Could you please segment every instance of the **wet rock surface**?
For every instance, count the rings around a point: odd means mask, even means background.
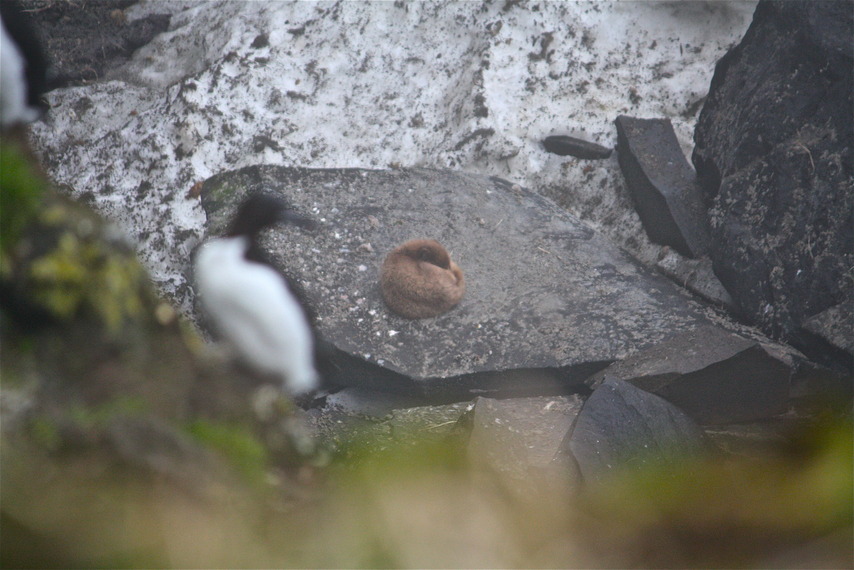
[[[708,210],[713,240],[710,254],[717,274],[745,315],[768,334],[799,343],[799,326],[805,320],[841,302],[851,291],[850,269],[854,263],[854,175],[851,170],[854,129],[851,37],[854,32],[850,2],[759,2],[752,25],[741,43],[718,62],[708,98],[697,123],[693,159]]]
[[[670,121],[666,119],[640,119],[621,115],[615,120],[618,136],[618,159],[629,190],[647,232],[652,240],[663,245],[669,245],[687,257],[696,258],[705,254],[709,246],[709,237],[706,218],[695,176],[682,151]]]
[[[554,392],[576,384],[606,364],[708,322],[700,308],[668,281],[638,265],[606,239],[545,198],[499,179],[438,170],[320,170],[259,166],[218,175],[204,182],[202,201],[208,215],[208,236],[218,235],[246,192],[266,191],[282,194],[299,210],[316,218],[318,229],[308,232],[287,228],[269,233],[265,243],[274,262],[300,285],[316,316],[316,325],[323,338],[352,358],[336,382],[442,398],[462,398],[495,393],[526,395]],[[414,321],[395,316],[383,305],[378,286],[379,267],[386,252],[411,238],[430,238],[442,242],[466,274],[467,294],[454,310],[433,319]]]
[[[584,403],[572,430],[563,443],[563,453],[569,453],[576,459],[583,478],[588,482],[601,480],[611,473],[629,469],[640,470],[649,465],[676,465],[687,457],[704,449],[705,444],[702,430],[682,411],[662,398],[616,378],[607,378]]]

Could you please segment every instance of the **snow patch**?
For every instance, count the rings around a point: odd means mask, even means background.
[[[616,145],[616,116],[670,117],[684,151],[690,153],[693,128],[717,60],[740,39],[750,22],[755,2],[596,2],[441,2],[141,2],[128,12],[130,18],[166,11],[173,13],[170,29],[136,52],[128,65],[105,82],[50,92],[51,113],[32,127],[32,139],[53,178],[77,197],[85,195],[104,215],[117,221],[137,241],[139,254],[160,289],[187,313],[193,296],[185,280],[191,252],[203,237],[204,215],[191,186],[218,172],[260,163],[322,168],[444,167],[505,178],[556,200],[644,261],[653,262],[661,249],[648,241],[626,193],[616,158],[589,162],[545,153],[539,141],[551,134],[571,134],[607,146]]]

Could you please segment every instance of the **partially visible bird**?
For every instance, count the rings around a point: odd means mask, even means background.
[[[387,305],[398,315],[413,319],[434,317],[446,312],[455,306],[461,299],[465,291],[465,283],[462,271],[451,259],[449,254],[441,244],[434,240],[424,239],[414,239],[406,242],[388,254],[382,265],[380,280],[382,295]]]
[[[3,0],[0,4],[0,126],[3,130],[38,119],[46,108],[40,97],[46,89],[48,63],[43,51],[24,12],[17,2],[10,0]]]
[[[241,359],[260,372],[278,377],[286,391],[295,396],[317,389],[319,376],[314,364],[314,336],[305,310],[282,274],[264,261],[257,239],[262,230],[277,223],[306,225],[311,222],[292,211],[279,197],[259,193],[249,197],[240,205],[226,236],[209,241],[200,247],[195,260],[195,283],[203,306],[217,331],[236,348]]]

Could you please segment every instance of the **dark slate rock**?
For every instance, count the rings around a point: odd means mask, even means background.
[[[680,335],[656,346],[649,348],[613,365],[589,379],[590,385],[595,386],[606,378],[619,378],[663,397],[703,424],[722,424],[766,418],[785,412],[790,394],[790,381],[794,368],[793,356],[756,341],[738,336],[716,327],[709,327]]]
[[[683,154],[669,119],[639,119],[620,115],[615,121],[618,134],[618,160],[628,188],[647,233],[652,241],[672,247],[685,256],[695,258],[705,254],[709,246],[709,237],[706,218],[694,172]]]
[[[465,421],[470,424],[470,433],[468,441],[468,453],[476,464],[487,467],[502,476],[514,488],[524,492],[543,491],[542,485],[554,484],[573,487],[578,483],[580,474],[574,461],[566,462],[555,461],[563,441],[582,407],[582,400],[578,395],[568,396],[523,398],[501,400],[486,398],[477,398]]]
[[[837,349],[846,352],[849,358],[854,355],[854,298],[850,298],[837,305],[829,308],[816,315],[811,316],[804,321],[803,326],[804,330],[822,339]]]
[[[611,156],[612,150],[601,145],[573,137],[564,135],[555,135],[547,137],[543,140],[543,146],[548,152],[562,156],[571,156],[583,159],[605,159]]]
[[[595,390],[582,407],[574,427],[563,443],[563,453],[570,452],[577,461],[584,480],[588,482],[600,480],[617,471],[640,470],[647,466],[662,466],[677,465],[687,457],[705,449],[706,445],[702,430],[683,412],[665,400],[619,379],[608,378]]]
[[[741,43],[718,62],[708,97],[697,123],[693,159],[709,213],[712,236],[711,256],[715,271],[747,318],[770,335],[793,342],[814,357],[819,357],[802,344],[800,325],[806,319],[842,302],[854,285],[849,272],[854,263],[854,175],[852,151],[854,147],[854,62],[851,39],[854,35],[851,2],[759,2],[752,24]]]
[[[206,181],[201,194],[210,236],[220,234],[246,192],[265,191],[283,194],[299,210],[316,218],[317,228],[311,232],[291,227],[272,229],[263,240],[273,262],[291,275],[315,310],[318,332],[341,353],[333,383],[429,396],[434,404],[466,400],[478,395],[528,396],[560,393],[614,361],[707,322],[699,307],[667,279],[639,266],[618,248],[548,199],[499,179],[439,170],[313,170],[261,165],[219,175]],[[466,274],[467,292],[458,306],[435,319],[409,320],[390,314],[380,297],[378,271],[386,253],[401,243],[415,237],[430,237],[443,243]]]
[[[168,29],[171,17],[167,14],[153,14],[131,21],[126,18],[123,10],[132,4],[133,0],[100,1],[83,3],[69,2],[45,2],[41,0],[21,0],[20,5],[25,8],[42,42],[53,69],[49,89],[82,84],[102,79],[111,71],[117,70],[127,63],[134,51],[147,44],[157,35]]]

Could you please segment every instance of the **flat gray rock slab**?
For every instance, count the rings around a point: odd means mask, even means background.
[[[471,426],[468,442],[468,454],[477,465],[484,466],[505,477],[514,487],[533,492],[544,490],[538,487],[556,479],[562,483],[571,486],[581,479],[574,461],[555,461],[563,441],[576,419],[584,401],[577,395],[566,396],[503,399],[477,398],[465,419]]]
[[[353,169],[318,170],[259,165],[217,175],[203,183],[202,201],[208,217],[208,237],[218,236],[247,192],[263,191],[281,194],[319,223],[313,232],[287,227],[270,230],[263,241],[275,263],[296,280],[315,312],[317,329],[325,339],[351,358],[335,382],[410,393],[437,394],[449,399],[506,392],[521,395],[541,395],[577,383],[616,360],[707,322],[700,308],[666,279],[639,266],[609,241],[546,198],[499,179],[443,170],[407,170],[373,171]],[[465,273],[467,290],[458,307],[433,319],[408,320],[392,314],[382,301],[377,280],[384,255],[402,242],[420,236],[441,241]]]
[[[493,459],[502,471],[513,471],[522,479],[529,468],[546,469],[553,460],[582,407],[583,400],[577,395],[570,396],[538,397],[504,399],[476,398],[472,412],[472,431],[469,438],[470,452]]]
[[[461,418],[475,406],[470,402],[460,402],[448,405],[389,408],[381,415],[377,415],[378,407],[384,405],[395,406],[401,404],[380,394],[352,393],[334,400],[328,399],[325,406],[309,410],[306,414],[308,423],[321,446],[345,455],[367,451],[376,452],[388,449],[431,443],[446,443],[451,445],[462,431],[458,424]],[[372,398],[376,404],[364,406]]]

